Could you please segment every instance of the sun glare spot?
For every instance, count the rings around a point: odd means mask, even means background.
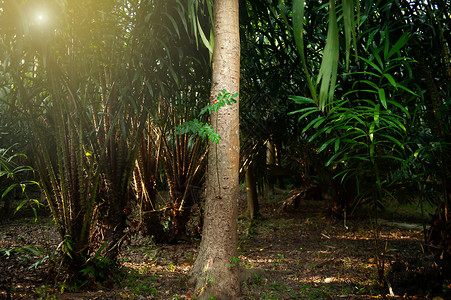
[[[36,14],[36,18],[37,22],[41,24],[45,22],[46,20],[46,15],[44,13],[40,12]]]

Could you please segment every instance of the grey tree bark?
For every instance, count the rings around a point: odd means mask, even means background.
[[[218,144],[210,143],[209,148],[208,165],[206,183],[206,197],[203,233],[199,254],[190,273],[192,283],[194,283],[200,299],[204,299],[212,297],[216,299],[234,299],[238,297],[240,291],[239,270],[234,260],[237,256],[237,228],[239,185],[239,102],[223,107],[211,116],[211,124],[221,138]],[[211,101],[215,101],[219,92],[224,89],[231,94],[239,92],[240,62],[239,17],[238,0],[214,0],[214,28],[215,42],[213,51]]]

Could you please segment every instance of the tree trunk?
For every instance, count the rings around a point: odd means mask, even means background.
[[[274,143],[271,139],[269,140],[268,140],[266,144],[267,148],[266,149],[266,171],[267,175],[266,178],[266,183],[265,196],[269,199],[270,195],[274,194],[274,176],[273,176],[271,171],[273,168],[275,164],[275,147]]]
[[[245,177],[246,181],[247,201],[247,213],[248,217],[252,220],[260,216],[258,198],[254,168],[254,163],[252,162],[246,169]]]
[[[210,143],[206,184],[206,193],[205,214],[203,234],[199,254],[190,273],[192,279],[201,300],[212,297],[216,299],[236,299],[240,291],[238,268],[232,263],[237,256],[237,225],[239,186],[239,104],[235,103],[222,108],[211,116],[211,124],[221,138],[218,144]],[[214,28],[215,42],[213,54],[211,101],[215,101],[219,92],[224,89],[231,94],[239,92],[240,50],[238,0],[214,0]]]

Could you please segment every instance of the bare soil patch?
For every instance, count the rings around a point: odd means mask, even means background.
[[[263,219],[256,221],[251,228],[246,218],[240,219],[239,257],[232,264],[239,265],[249,277],[242,285],[243,299],[368,299],[381,297],[381,291],[376,286],[375,252],[371,221],[366,218],[347,220],[346,227],[343,220],[333,219],[328,213],[328,202],[303,200],[296,211],[286,212],[280,210],[281,203],[273,199],[261,201]],[[0,299],[7,299],[9,293],[13,299],[194,299],[192,287],[186,286],[184,279],[196,257],[199,241],[174,245],[155,245],[150,237],[134,236],[123,248],[121,254],[120,280],[110,280],[100,284],[91,283],[87,286],[76,289],[66,286],[62,282],[51,280],[56,274],[49,274],[49,261],[58,244],[58,237],[49,218],[41,216],[36,223],[31,218],[17,218],[0,226],[0,249],[7,249],[9,253],[0,257]],[[391,263],[406,258],[422,256],[423,233],[418,230],[396,228],[386,225],[381,225],[381,242],[387,248],[386,263],[387,271]],[[407,294],[399,287],[392,285],[395,298],[408,297],[425,298],[424,294]],[[244,194],[240,202],[241,210],[245,210]],[[283,195],[276,195],[276,199],[283,199]],[[388,289],[382,292],[388,295]]]

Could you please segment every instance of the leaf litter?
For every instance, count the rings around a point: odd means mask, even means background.
[[[282,195],[276,195],[272,200],[261,200],[261,211],[263,218],[256,220],[250,228],[249,221],[244,218],[239,218],[239,258],[235,261],[248,276],[246,281],[242,283],[242,299],[366,299],[380,297],[381,293],[376,284],[377,273],[375,265],[374,240],[370,224],[366,218],[347,220],[347,230],[342,221],[329,216],[327,202],[316,200],[303,200],[296,210],[280,211]],[[94,290],[75,289],[51,280],[49,272],[49,257],[60,242],[52,220],[42,215],[36,223],[30,218],[19,216],[0,225],[0,288],[0,299],[6,299],[9,293],[13,299],[50,299],[54,296],[60,299],[194,299],[194,291],[184,281],[198,253],[199,241],[185,242],[173,245],[157,245],[148,237],[137,234],[123,247],[120,257],[121,268],[127,274],[122,281],[97,286]],[[387,250],[386,258],[387,270],[391,263],[405,257],[414,257],[422,253],[423,232],[417,230],[394,228],[383,224],[380,237]],[[240,211],[244,215],[246,204],[245,194],[241,194]],[[398,293],[394,285],[395,298],[401,299],[405,294]]]

